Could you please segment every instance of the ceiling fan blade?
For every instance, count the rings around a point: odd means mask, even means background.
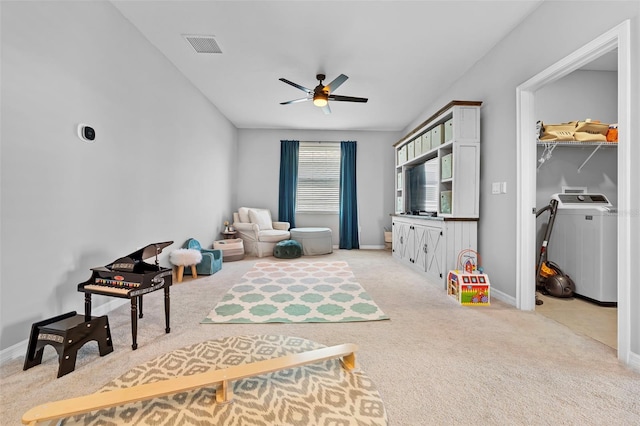
[[[340,74],[339,76],[335,78],[332,82],[327,85],[326,87],[328,87],[330,92],[334,91],[348,79],[348,76],[344,75],[345,74]]]
[[[368,100],[368,98],[354,97],[349,96],[333,95],[329,95],[329,99],[336,101],[358,102],[362,103],[366,103]]]
[[[328,103],[325,106],[321,107],[322,110],[325,115],[331,114],[331,110]]]
[[[305,98],[302,98],[288,101],[284,102],[279,103],[282,105],[297,103],[311,100],[311,98],[307,98],[309,97]]]
[[[280,78],[279,80],[290,85],[308,93],[313,93],[313,91],[303,86],[299,85],[284,78]]]

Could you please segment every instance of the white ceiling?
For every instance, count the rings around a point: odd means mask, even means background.
[[[160,51],[238,128],[330,129],[355,130],[401,130],[422,113],[444,89],[453,83],[536,8],[543,0],[521,1],[259,1],[124,1],[112,0],[115,7]],[[278,80],[282,77],[311,89],[317,84],[316,73],[326,73],[325,85],[342,73],[350,77],[334,94],[369,98],[368,103],[329,102],[333,114],[326,115],[310,102],[280,105],[284,101],[305,97],[305,93]],[[182,35],[214,35],[222,54],[197,54]]]

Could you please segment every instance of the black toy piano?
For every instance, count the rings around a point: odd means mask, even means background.
[[[88,281],[78,284],[78,292],[85,292],[85,318],[91,318],[91,295],[94,294],[131,299],[131,307],[132,349],[137,349],[137,319],[143,317],[142,302],[142,295],[164,288],[164,305],[165,311],[166,333],[170,333],[170,287],[172,283],[172,269],[159,266],[158,256],[166,246],[172,245],[173,241],[168,241],[148,245],[103,267],[92,268],[93,274]],[[154,264],[144,262],[144,259],[156,258]]]

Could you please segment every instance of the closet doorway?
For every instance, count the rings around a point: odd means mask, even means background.
[[[619,142],[617,150],[617,201],[620,212],[629,211],[631,196],[631,182],[629,146],[630,136],[630,48],[630,22],[626,21],[619,25],[547,69],[538,74],[517,88],[517,183],[519,196],[517,203],[517,274],[516,301],[518,309],[535,310],[535,264],[539,249],[536,245],[537,222],[535,212],[539,206],[536,199],[537,191],[537,172],[536,123],[538,119],[536,105],[536,95],[539,90],[554,83],[588,64],[617,50],[617,122],[619,126]],[[628,255],[630,246],[630,221],[628,215],[621,215],[618,219],[618,279],[617,340],[618,358],[626,364],[630,361],[630,343],[632,330],[630,297],[631,267],[631,260]]]
[[[553,262],[575,282],[577,297],[560,298],[538,294],[538,299],[544,303],[536,306],[536,312],[563,324],[579,334],[585,335],[617,350],[617,229],[617,217],[599,204],[583,204],[579,201],[560,205],[547,250],[548,261]],[[578,193],[599,194],[613,207],[617,207],[617,143],[575,141],[569,142],[541,142],[537,144],[536,205],[537,210],[549,204],[552,197],[562,197],[559,193]],[[575,71],[537,90],[535,104],[536,116],[546,124],[592,119],[608,124],[617,122],[617,49],[605,54]],[[546,211],[538,216],[536,227],[536,247],[541,247],[551,214]],[[589,203],[590,197],[584,199]]]

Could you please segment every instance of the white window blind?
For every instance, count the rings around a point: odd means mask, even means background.
[[[339,213],[340,147],[340,142],[300,142],[299,148],[296,211],[304,213]]]

